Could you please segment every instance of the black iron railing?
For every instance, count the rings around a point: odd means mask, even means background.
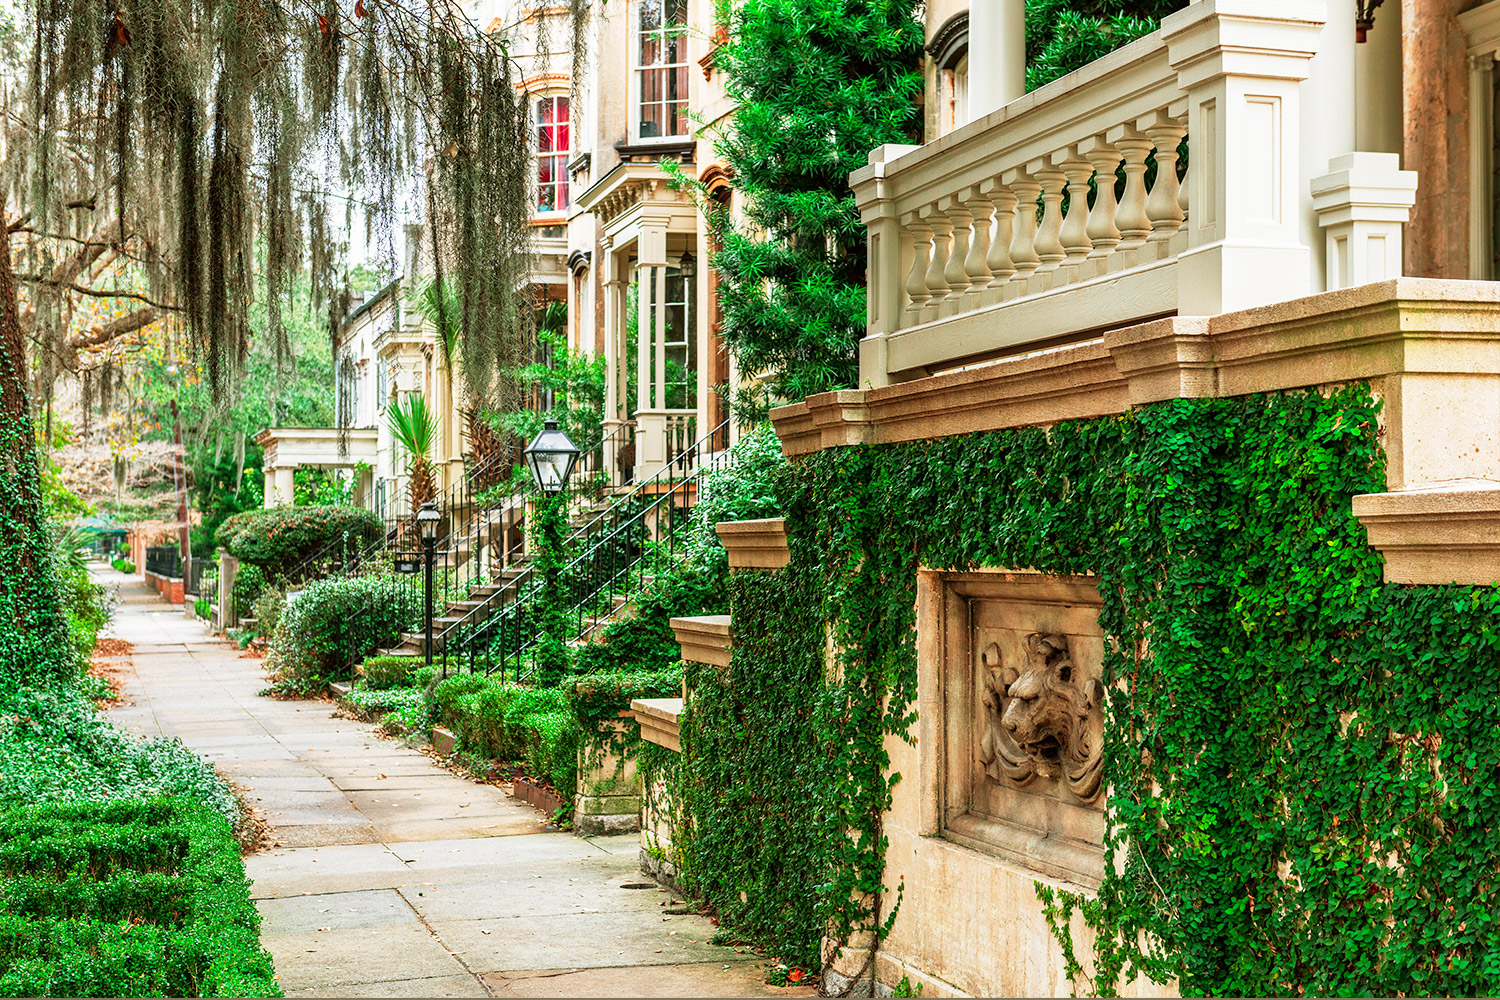
[[[150,546],[146,548],[146,571],[160,577],[176,578],[182,576],[182,565],[180,551],[177,545],[169,546]]]
[[[570,619],[568,639],[585,638],[611,619],[674,561],[679,559],[701,476],[732,462],[731,452],[708,450],[722,426],[681,451],[657,473],[616,499],[607,509],[584,522],[569,538],[566,547],[579,553],[565,565],[559,576]],[[507,674],[521,681],[532,675],[531,654],[538,643],[542,580],[529,566],[509,582],[506,592],[446,624],[437,644],[450,658],[457,657],[469,671]]]

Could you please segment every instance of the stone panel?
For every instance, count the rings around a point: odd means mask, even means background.
[[[948,840],[1000,856],[1037,874],[1093,886],[1102,878],[1102,681],[1103,638],[1098,623],[1100,600],[1092,579],[1019,573],[959,574],[945,578],[943,631],[948,640],[939,663],[943,709],[941,834]]]

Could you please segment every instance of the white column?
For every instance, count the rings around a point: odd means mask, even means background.
[[[1025,0],[972,0],[969,18],[968,114],[970,122],[982,117],[1025,95]]]
[[[637,411],[653,409],[651,394],[651,345],[654,338],[651,305],[656,268],[649,266],[638,266],[636,271],[637,279],[637,342],[635,346],[637,353]]]
[[[265,500],[267,506],[290,505],[294,504],[294,479],[295,467],[279,467],[267,473],[268,484],[271,488],[267,492]]]
[[[1323,0],[1201,0],[1162,20],[1162,31],[1180,87],[1188,93],[1188,132],[1193,153],[1189,173],[1188,250],[1179,257],[1179,310],[1182,315],[1214,315],[1305,295],[1311,288],[1311,254],[1303,235],[1302,204],[1310,198],[1301,165],[1300,89],[1323,27]]]
[[[655,307],[652,328],[652,342],[654,353],[654,376],[652,380],[653,402],[653,409],[663,409],[667,407],[665,337],[667,327],[666,318],[666,290],[665,283],[667,267],[654,267]]]
[[[1316,250],[1323,243],[1318,217],[1306,179],[1323,176],[1331,170],[1330,161],[1356,151],[1356,126],[1363,95],[1359,94],[1356,55],[1355,0],[1334,0],[1326,5],[1326,24],[1316,43],[1316,53],[1308,67],[1309,77],[1302,83],[1301,174],[1300,237],[1306,245]],[[1309,289],[1315,292],[1329,288],[1325,258],[1321,252],[1310,254]]]

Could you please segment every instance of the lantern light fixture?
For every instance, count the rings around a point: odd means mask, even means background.
[[[579,449],[559,427],[558,422],[550,417],[545,420],[543,429],[525,450],[524,455],[528,466],[539,489],[546,494],[557,494],[565,488],[580,454]]]

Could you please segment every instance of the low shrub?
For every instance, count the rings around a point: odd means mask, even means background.
[[[314,581],[287,604],[271,636],[268,663],[276,690],[291,693],[312,693],[322,690],[330,681],[350,678],[353,664],[380,648],[398,645],[403,632],[410,630],[422,610],[418,593],[393,578],[369,576]]]
[[[260,567],[252,564],[243,564],[239,567],[233,586],[232,595],[242,615],[248,614],[254,603],[269,584],[266,575]]]
[[[135,570],[135,565],[126,558],[118,557],[112,560],[111,565],[117,571],[127,575],[134,574]]]
[[[286,596],[278,587],[267,585],[250,605],[255,622],[255,630],[258,635],[268,637],[274,634],[275,629],[286,607]]]
[[[330,546],[336,545],[351,553],[362,550],[382,537],[385,525],[376,514],[361,507],[331,505],[322,506],[262,508],[233,515],[220,525],[215,536],[217,543],[243,562],[262,567],[270,578],[278,578],[294,570],[299,563]]]
[[[194,610],[196,617],[202,620],[208,620],[212,614],[212,602],[207,598],[199,598],[194,601]]]
[[[601,723],[617,719],[620,712],[628,710],[632,701],[642,698],[668,698],[681,696],[683,673],[680,664],[672,669],[648,671],[604,671],[580,678],[564,689],[569,707],[584,732],[596,731]]]
[[[410,682],[412,669],[423,666],[424,661],[421,657],[403,656],[377,656],[366,658],[360,667],[360,673],[364,680],[364,687],[371,690],[382,690],[405,686]]]
[[[526,687],[475,674],[453,676],[437,684],[431,695],[432,718],[455,731],[462,748],[491,760],[524,762],[534,776],[550,783],[567,800],[576,792],[581,731],[562,690]]]
[[[0,996],[210,996],[281,997],[270,958],[258,942],[259,915],[251,901],[237,843],[226,820],[210,807],[179,797],[146,800],[13,806],[0,812]]]
[[[670,624],[672,617],[729,613],[727,557],[720,548],[717,555],[724,560],[723,566],[701,566],[694,563],[679,564],[674,572],[661,576],[636,601],[636,614],[604,627],[601,641],[579,647],[574,659],[574,672],[585,675],[601,672],[661,672],[677,668],[681,660],[680,648]]]

